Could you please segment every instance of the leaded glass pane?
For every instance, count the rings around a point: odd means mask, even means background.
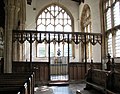
[[[45,26],[43,25],[39,25],[37,28],[37,30],[45,31]]]
[[[37,46],[38,50],[37,48],[37,56],[40,57],[45,57],[45,51],[46,53],[45,48],[45,44],[43,43],[41,44],[37,44],[38,48]]]
[[[63,31],[63,27],[59,24],[55,27],[55,31]]]
[[[50,24],[50,26],[49,24],[46,28],[46,31],[54,31],[54,26]]]
[[[120,31],[119,29],[116,33],[115,44],[115,49],[116,47],[115,53],[116,51],[116,57],[120,57]]]
[[[113,52],[112,43],[112,34],[110,34],[108,38],[108,53],[112,56],[113,56]]]
[[[118,2],[116,2],[114,8],[113,7],[114,17],[114,26],[116,26],[120,24],[120,3]]]
[[[111,12],[110,7],[107,12],[106,18],[107,22],[107,29],[108,31],[111,27]]]
[[[64,29],[65,32],[71,32],[71,26],[70,25],[66,25]]]

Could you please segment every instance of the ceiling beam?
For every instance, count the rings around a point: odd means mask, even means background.
[[[33,0],[27,0],[27,4],[31,5],[32,1]]]
[[[84,3],[84,0],[71,0],[79,3],[80,6],[81,2]]]

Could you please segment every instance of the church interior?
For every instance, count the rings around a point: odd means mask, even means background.
[[[0,0],[0,94],[120,94],[120,0]]]

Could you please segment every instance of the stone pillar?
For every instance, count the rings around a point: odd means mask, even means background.
[[[15,9],[15,13],[16,17],[15,15],[16,18],[15,23],[17,28],[16,29],[20,30],[24,30],[25,28],[26,13],[26,1],[24,0],[18,0],[18,2],[14,5],[16,6]],[[24,52],[23,51],[24,47],[23,44],[22,44],[17,41],[15,43],[14,41],[13,48],[13,61],[16,60],[16,61],[23,60],[23,56]]]
[[[21,1],[20,10],[20,16],[19,14],[20,20],[20,30],[24,30],[25,28],[26,14],[26,0],[19,0]],[[24,50],[25,48],[25,43],[23,44],[19,44],[19,49],[20,53],[19,56],[19,60],[25,60],[25,54],[24,56],[25,52]]]
[[[14,25],[15,29],[19,29],[19,24],[18,26],[19,21],[19,17],[18,19],[19,15],[20,7],[20,2],[15,1],[17,2],[15,4],[14,17]],[[19,54],[18,56],[19,50],[18,51],[19,47],[19,42],[15,41],[12,45],[13,46],[12,50],[13,49],[12,53],[13,51],[13,61],[17,60],[18,62],[19,58]]]
[[[14,23],[15,21],[14,22],[15,18],[15,0],[5,0],[5,37],[4,42],[5,40],[4,45],[4,73],[11,73],[12,71],[12,30],[15,29]]]

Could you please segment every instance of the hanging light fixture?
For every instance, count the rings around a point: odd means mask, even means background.
[[[61,54],[60,48],[58,48],[57,55],[60,56]]]
[[[57,54],[59,57],[61,54],[60,47],[60,43],[58,43],[58,47]]]

